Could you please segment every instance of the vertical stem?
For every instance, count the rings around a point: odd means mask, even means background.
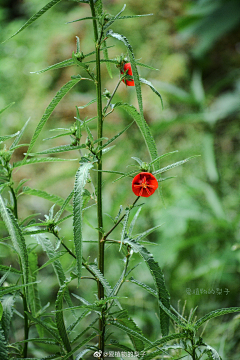
[[[98,35],[98,29],[95,10],[93,0],[90,0],[90,4],[93,20],[93,24],[96,50],[96,81],[97,103],[97,107],[98,123],[97,128],[98,138],[103,138],[103,120],[102,107],[101,84],[101,80],[100,57],[100,50],[101,36]],[[98,227],[99,231],[98,232],[99,247],[98,260],[98,267],[102,274],[104,274],[104,241],[101,241],[103,236],[102,231],[103,227],[102,206],[102,151],[99,152],[97,167],[98,168],[97,189],[97,207]],[[104,342],[105,324],[104,313],[103,310],[101,316],[99,320],[99,328],[100,332],[99,341],[99,348],[102,352],[102,358],[104,350]],[[104,298],[104,289],[101,283],[98,280],[98,298],[100,299]],[[98,146],[102,146],[102,142],[100,142]]]
[[[26,313],[28,310],[26,297],[25,290],[23,294],[23,298],[24,316],[24,337],[26,341],[28,339],[29,331],[28,317]],[[27,358],[28,347],[28,343],[27,341],[24,345],[23,352],[23,357],[26,358]]]

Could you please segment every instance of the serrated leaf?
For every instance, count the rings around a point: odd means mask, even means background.
[[[143,83],[149,86],[154,93],[159,97],[161,102],[162,108],[163,110],[163,102],[161,94],[157,91],[151,82],[143,78],[140,78],[141,83]]]
[[[60,359],[63,360],[68,360],[70,356],[76,352],[79,348],[83,346],[89,342],[97,336],[97,333],[93,333],[79,344],[69,353]]]
[[[25,130],[26,126],[27,126],[29,121],[30,121],[30,117],[26,122],[22,128],[19,132],[12,144],[9,149],[10,151],[14,149],[18,144]]]
[[[45,124],[49,118],[55,108],[64,96],[82,79],[80,78],[76,78],[78,79],[73,79],[71,80],[67,83],[59,90],[46,109],[44,114],[37,126],[34,133],[30,143],[29,146],[25,159],[25,161],[27,156],[28,156],[32,149]],[[61,1],[62,0],[53,0],[54,3]]]
[[[12,319],[15,301],[15,295],[7,295],[9,296],[5,296],[2,300],[2,308],[3,312],[1,322],[4,333],[5,339],[8,339],[10,327]]]
[[[43,198],[52,202],[62,207],[65,201],[64,199],[56,195],[50,194],[45,191],[41,190],[33,189],[27,186],[23,188],[22,192],[25,194],[36,196]],[[70,212],[74,211],[72,205],[68,204],[65,207],[66,210]]]
[[[60,218],[64,211],[67,207],[74,194],[74,191],[71,191],[71,192],[66,199],[62,205],[59,211],[55,214],[54,218],[54,222],[57,222]]]
[[[129,281],[139,286],[150,293],[152,295],[155,297],[158,297],[158,295],[157,291],[156,291],[147,285],[139,281],[134,279],[135,278],[130,278],[130,280]]]
[[[41,245],[43,249],[47,254],[48,258],[51,259],[55,257],[55,250],[51,242],[47,237],[42,234],[34,234],[33,236],[36,238],[37,242]],[[64,271],[61,264],[59,260],[57,258],[52,264],[54,270],[57,276],[60,287],[64,284],[66,279]],[[65,295],[65,299],[68,305],[68,306],[72,306],[72,303],[69,292],[66,288]]]
[[[63,315],[63,311],[57,311],[63,309],[63,295],[67,288],[67,283],[65,283],[65,284],[61,286],[58,292],[57,297],[55,304],[56,314],[56,322],[59,334],[59,335],[61,338],[64,345],[64,347],[68,353],[71,352],[71,347],[70,343],[65,326]],[[71,355],[68,359],[73,360],[73,358]]]
[[[22,275],[22,272],[19,270],[12,267],[13,266],[9,267],[4,265],[0,265],[0,271],[8,271],[8,270],[13,273],[15,273],[21,275]]]
[[[109,296],[112,294],[112,289],[110,285],[106,279],[96,265],[88,265],[88,266],[98,279],[100,281],[104,288],[108,297]]]
[[[84,144],[80,145],[63,145],[48,149],[34,153],[29,153],[28,155],[32,156],[48,154],[53,154],[70,151],[72,150],[76,150],[84,148],[86,148],[86,145]]]
[[[140,241],[147,236],[153,232],[157,229],[163,225],[161,224],[162,225],[158,225],[150,229],[149,229],[146,231],[138,235],[136,239],[134,239],[138,242]]]
[[[160,345],[162,345],[168,342],[169,341],[177,339],[186,338],[186,334],[184,333],[177,333],[173,334],[170,335],[166,336],[154,342],[149,346],[145,348],[145,351],[149,350]],[[148,357],[147,356],[146,354],[146,360]],[[145,359],[145,357],[142,358]]]
[[[141,337],[140,338],[133,335],[131,332],[129,333],[128,334],[133,345],[136,351],[142,351],[144,348],[145,341],[143,339],[144,337],[142,332],[141,330],[136,324],[131,317],[129,317],[127,312],[125,312],[126,316],[123,316],[123,313],[120,319],[118,319],[118,322],[123,325],[127,327],[127,328],[137,332]],[[141,338],[142,336],[143,338]]]
[[[3,313],[3,307],[1,301],[0,303],[0,321],[1,321]]]
[[[35,316],[40,312],[42,307],[41,304],[38,287],[37,283],[33,284],[28,287],[29,300],[29,303],[32,315]],[[36,253],[35,252],[31,252],[28,256],[29,256],[29,261],[30,279],[32,282],[36,282],[37,280],[36,272],[38,268],[38,258]],[[40,337],[43,337],[43,332],[41,327],[37,325],[37,330]]]
[[[28,284],[16,285],[4,287],[3,286],[0,290],[0,297],[4,296],[2,295],[10,294],[16,291],[21,290],[25,287],[27,287],[33,284],[34,283],[26,283]]]
[[[36,269],[37,272],[41,270],[51,264],[55,261],[59,259],[63,256],[69,252],[65,251],[61,251],[60,253],[60,251],[56,253],[54,257],[50,259],[40,267]]]
[[[176,167],[184,164],[190,160],[196,157],[201,156],[199,155],[196,155],[192,156],[183,160],[177,162],[167,166],[158,170],[153,172],[154,175],[156,175],[164,172]]]
[[[132,232],[138,217],[142,208],[142,206],[140,206],[135,215],[134,216],[134,217],[130,224],[128,232],[128,236],[131,237]]]
[[[15,163],[13,163],[13,168],[19,167],[25,165],[41,163],[52,162],[57,162],[72,161],[76,161],[79,159],[66,159],[50,157],[49,157],[41,158],[32,158],[25,160],[20,161]]]
[[[17,252],[21,260],[21,264],[23,272],[24,283],[27,284],[28,282],[28,257],[26,245],[25,240],[22,233],[17,221],[14,216],[10,210],[6,208],[5,204],[2,197],[0,195],[0,212],[6,227],[7,228],[15,249]]]
[[[61,1],[62,0],[52,0],[47,4],[40,10],[31,17],[21,28],[6,40],[4,42],[8,41],[10,39],[18,34],[30,25],[35,21],[47,11],[52,7]]]
[[[204,355],[205,353],[209,356],[208,359],[209,360],[222,360],[221,356],[220,356],[216,350],[209,345],[207,344],[203,344],[207,347],[206,348],[203,352]]]
[[[155,159],[148,164],[151,165],[157,161],[165,157],[178,152],[178,150],[176,150],[171,152],[170,152],[159,156]]]
[[[27,312],[26,313],[30,320],[34,322],[35,323],[36,323],[41,326],[46,330],[56,339],[59,344],[60,342],[60,338],[56,331],[45,322],[47,321],[42,321],[41,319],[33,317],[31,313]]]
[[[3,285],[8,276],[10,272],[10,269],[8,269],[8,271],[1,277],[0,282],[0,286],[4,286]]]
[[[0,322],[0,356],[1,360],[9,360],[7,344],[7,342],[5,338],[4,333]]]
[[[164,276],[161,269],[158,264],[154,259],[152,255],[146,248],[141,245],[135,240],[127,238],[128,239],[124,239],[124,243],[130,245],[134,252],[138,253],[142,256],[146,263],[150,271],[155,283],[157,289],[159,301],[169,310],[170,306],[170,296],[166,288],[165,283]],[[163,336],[168,335],[169,327],[169,315],[160,307],[160,323]]]
[[[74,62],[72,58],[68,59],[67,59],[61,62],[51,65],[46,68],[33,72],[30,73],[35,74],[40,74],[45,72],[49,70],[53,70],[66,67],[71,66],[75,65],[74,64]]]
[[[127,326],[123,325],[123,324],[116,320],[109,320],[109,322],[110,324],[115,326],[122,330],[130,336],[136,338],[142,342],[148,344],[152,344],[152,342],[146,338],[139,332],[135,330],[133,330]]]
[[[97,102],[97,98],[95,98],[93,99],[87,103],[87,104],[82,106],[78,106],[79,109],[83,109],[92,104],[96,102]]]
[[[14,102],[13,102],[9,104],[0,110],[0,114],[2,114],[2,113],[16,103]]]
[[[83,199],[84,187],[88,178],[89,170],[93,167],[93,163],[84,163],[80,165],[80,166],[76,174],[74,187],[73,210],[73,217],[74,239],[75,249],[76,253],[77,265],[78,285],[80,282],[81,277],[82,261],[82,221]]]
[[[99,148],[99,152],[100,151],[110,144],[111,143],[116,139],[127,130],[128,130],[133,123],[133,122],[131,123],[127,126],[120,132],[116,135],[107,141],[104,145]]]
[[[196,321],[195,325],[194,323],[194,328],[197,330],[202,324],[209,320],[213,318],[227,314],[236,312],[240,312],[240,307],[230,307],[228,308],[224,308],[212,311]]]
[[[140,130],[147,146],[151,159],[152,160],[156,159],[158,157],[156,145],[152,135],[149,127],[144,118],[138,112],[134,106],[126,104],[118,103],[114,105],[116,106],[114,107],[120,107],[122,108],[134,119]]]
[[[10,135],[0,136],[0,144],[5,141],[9,139],[17,136],[18,134],[19,136],[19,131],[15,133]]]

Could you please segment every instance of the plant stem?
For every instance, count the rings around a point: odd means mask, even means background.
[[[126,215],[125,213],[117,222],[104,236],[102,240],[103,244],[105,242],[107,238],[112,232],[119,224],[124,218]],[[140,197],[139,195],[135,200],[131,206],[131,207],[135,207],[134,206],[139,199]]]
[[[25,290],[23,294],[23,298],[24,316],[24,337],[26,341],[28,338],[29,330],[28,317],[26,313],[27,312],[28,312],[27,302],[26,297]],[[28,346],[28,342],[25,342],[23,350],[23,357],[26,358],[27,358]]]
[[[103,114],[104,112],[104,118],[106,115],[106,113],[109,106],[119,86],[125,75],[121,77],[120,78],[117,84],[110,97],[104,109]]]
[[[96,65],[96,81],[97,103],[97,114],[98,118],[97,129],[98,139],[103,137],[103,124],[102,101],[101,79],[100,58],[100,48],[102,33],[98,37],[98,28],[93,0],[90,0],[90,4],[93,20],[94,35],[95,39]],[[97,206],[98,228],[99,229],[98,234],[99,245],[98,256],[98,267],[102,274],[104,274],[104,242],[101,242],[102,236],[103,223],[102,204],[102,151],[100,151],[98,157],[97,167],[98,171],[97,186]],[[105,320],[104,311],[102,311],[99,321],[99,328],[100,332],[99,339],[99,348],[104,354],[104,346],[105,324]],[[103,300],[104,296],[104,288],[102,284],[98,280],[98,298]],[[100,148],[102,145],[102,140],[99,144]]]

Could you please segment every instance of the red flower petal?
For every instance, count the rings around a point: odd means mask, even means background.
[[[124,63],[124,67],[123,69],[125,73],[127,70],[127,75],[133,76],[131,75],[133,75],[131,67],[131,64],[130,63],[126,63],[125,65]],[[122,81],[128,86],[134,86],[134,80],[130,79],[130,80],[123,79]],[[123,74],[122,70],[121,73],[122,74]]]
[[[148,197],[152,195],[158,187],[158,182],[156,178],[150,173],[146,172],[142,172],[135,176],[132,182],[132,190],[136,196]]]

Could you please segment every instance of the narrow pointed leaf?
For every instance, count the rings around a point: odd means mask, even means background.
[[[35,21],[47,11],[52,7],[61,1],[62,0],[52,0],[47,4],[40,10],[31,17],[21,28],[10,37],[6,40],[4,42],[10,39],[18,34],[30,25]]]
[[[14,102],[13,102],[9,104],[0,110],[0,114],[2,114],[2,113],[16,103]]]
[[[107,146],[111,143],[116,139],[127,130],[128,130],[133,123],[133,122],[131,123],[127,126],[119,133],[107,141],[107,143],[106,143],[102,146],[99,148],[99,151],[106,147]]]
[[[80,166],[76,174],[75,181],[74,189],[73,210],[73,217],[74,239],[75,249],[76,253],[77,265],[78,285],[81,279],[82,259],[82,219],[83,201],[84,187],[88,178],[89,170],[93,167],[93,163],[84,163],[80,165]]]
[[[80,78],[73,79],[71,80],[67,83],[59,90],[46,109],[44,114],[39,123],[34,133],[29,146],[25,159],[25,161],[27,156],[28,156],[32,149],[45,124],[49,118],[55,108],[64,96],[81,80],[81,76]],[[55,3],[61,0],[54,0],[53,2]]]
[[[163,110],[163,102],[161,94],[157,91],[151,82],[143,78],[140,78],[141,83],[143,83],[149,86],[154,93],[159,97],[161,102],[162,108]]]
[[[64,211],[67,207],[74,194],[74,193],[72,190],[71,192],[66,199],[62,205],[59,211],[55,214],[54,221],[57,222],[60,218]]]
[[[139,114],[134,106],[126,104],[119,103],[114,106],[116,107],[120,107],[124,109],[135,121],[141,132],[147,146],[151,159],[152,160],[156,159],[158,157],[156,145],[152,135],[149,127],[145,120],[141,114]]]
[[[201,156],[199,155],[196,155],[192,156],[183,160],[177,162],[167,166],[163,168],[153,172],[154,175],[156,175],[164,172],[176,167],[184,164],[190,160],[196,157]]]
[[[233,313],[236,312],[240,312],[240,307],[232,307],[228,308],[224,308],[212,311],[204,316],[195,322],[194,327],[196,330],[204,323],[209,320],[213,318],[227,314]]]
[[[1,360],[9,360],[8,351],[7,342],[5,338],[4,333],[0,322],[0,356]]]
[[[157,161],[161,159],[174,153],[176,153],[179,151],[177,150],[170,152],[159,156],[148,164],[151,165]]]
[[[129,336],[134,337],[140,340],[144,343],[148,344],[152,344],[152,342],[146,338],[137,331],[133,330],[127,326],[124,325],[118,321],[114,320],[109,320],[109,322],[110,324],[115,326],[122,330],[129,335]]]
[[[30,121],[30,118],[29,118],[24,125],[17,135],[9,149],[10,150],[11,150],[17,146],[25,130],[26,126],[27,126],[29,121]]]
[[[50,157],[44,157],[42,158],[32,158],[25,160],[20,161],[15,163],[13,163],[13,168],[20,167],[20,166],[33,164],[51,162],[57,162],[72,161],[76,161],[79,159],[66,159]]]
[[[61,286],[58,292],[57,297],[55,304],[56,314],[56,322],[59,334],[59,335],[61,338],[64,345],[64,347],[68,353],[71,352],[71,346],[67,333],[64,321],[63,315],[63,311],[57,311],[63,309],[63,295],[67,288],[67,284],[65,284]],[[73,360],[73,358],[71,355],[68,359]]]
[[[134,216],[134,217],[129,227],[128,234],[129,237],[131,237],[132,232],[138,217],[142,208],[142,205],[138,210]]]
[[[97,336],[97,333],[94,333],[92,334],[81,342],[81,343],[76,346],[73,350],[63,357],[61,357],[61,360],[68,360],[71,355],[73,354],[80,348],[86,344],[87,344],[93,339]]]
[[[4,332],[5,339],[8,339],[9,335],[10,328],[14,311],[15,301],[15,295],[7,295],[9,296],[5,296],[1,301],[2,308],[3,312],[1,320],[2,328]]]
[[[121,9],[119,13],[115,15],[112,19],[108,21],[106,25],[104,26],[104,30],[105,30],[113,24],[115,20],[119,18],[121,14],[125,9],[126,8],[126,4],[125,3],[122,9]]]
[[[34,234],[36,235],[32,235],[35,237],[37,242],[41,245],[43,249],[46,253],[49,259],[51,259],[55,257],[55,253],[56,253],[53,245],[47,236],[44,236],[44,234]],[[54,270],[58,279],[59,285],[61,286],[65,283],[66,279],[64,271],[59,259],[56,259],[52,264]],[[68,289],[65,290],[64,296],[67,303],[69,307],[73,306]]]
[[[36,196],[43,198],[52,202],[60,206],[62,206],[63,205],[65,200],[62,198],[56,195],[50,194],[42,190],[33,189],[27,186],[25,188],[24,186],[22,192],[25,194]],[[72,205],[68,204],[65,208],[67,211],[72,212],[73,210]]]
[[[184,333],[176,333],[164,337],[154,342],[149,346],[145,348],[145,351],[149,350],[160,345],[162,345],[168,342],[169,341],[176,339],[186,338],[186,334]],[[148,358],[146,355],[146,359]],[[145,357],[142,358],[145,359]]]
[[[53,154],[70,151],[72,150],[76,150],[84,148],[86,148],[86,145],[84,144],[80,145],[63,145],[52,148],[51,148],[41,151],[35,153],[31,153],[28,155],[34,156],[38,155]]]
[[[0,195],[0,212],[6,227],[7,228],[12,241],[13,245],[19,256],[21,260],[21,263],[23,271],[24,283],[27,284],[28,282],[28,257],[26,245],[25,240],[22,233],[17,221],[10,210],[6,208],[5,204],[2,197]]]
[[[158,264],[154,259],[152,255],[146,248],[141,245],[136,241],[132,239],[124,239],[124,243],[130,245],[134,252],[138,253],[142,256],[146,263],[150,271],[155,283],[157,289],[159,301],[164,304],[165,308],[169,310],[170,306],[170,296],[166,288],[165,283],[164,276],[161,269]],[[169,327],[169,315],[160,307],[160,323],[163,336],[168,335]]]
[[[74,64],[74,62],[72,58],[68,59],[67,59],[61,62],[51,65],[46,68],[33,72],[30,73],[35,74],[40,74],[50,70],[53,70],[66,67],[71,66],[75,65]]]
[[[106,279],[96,265],[88,265],[91,270],[95,275],[101,283],[103,286],[106,292],[107,296],[110,296],[112,293],[112,289],[110,285]]]
[[[130,280],[129,281],[141,287],[145,290],[149,292],[149,293],[155,297],[158,297],[158,295],[157,291],[156,291],[147,285],[139,281],[134,279],[135,278],[130,278]]]
[[[0,144],[5,141],[11,138],[15,137],[19,134],[19,130],[18,132],[10,135],[0,136]]]
[[[149,229],[146,231],[137,236],[136,241],[138,242],[140,241],[147,236],[157,229],[163,225],[161,224],[162,225],[158,225],[150,229]]]
[[[35,323],[36,323],[41,326],[46,330],[56,339],[58,343],[60,342],[60,338],[56,331],[45,322],[40,319],[33,316],[32,315],[31,313],[27,312],[26,313],[30,320],[31,320]]]

